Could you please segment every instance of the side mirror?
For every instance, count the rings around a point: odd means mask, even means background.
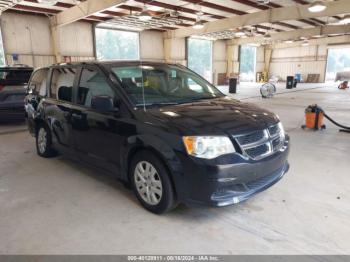
[[[113,103],[113,98],[108,96],[94,96],[91,100],[91,107],[96,110],[101,111],[107,112],[110,111],[115,111],[114,102]]]

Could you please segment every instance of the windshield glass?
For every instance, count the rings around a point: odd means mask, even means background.
[[[184,103],[191,102],[203,99],[210,99],[224,96],[223,94],[201,77],[185,68],[173,65],[168,65],[146,65],[120,66],[111,66],[111,70],[119,79],[124,90],[135,104],[136,106],[161,105]]]

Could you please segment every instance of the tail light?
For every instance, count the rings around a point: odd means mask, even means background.
[[[0,85],[0,92],[6,87],[4,85]]]

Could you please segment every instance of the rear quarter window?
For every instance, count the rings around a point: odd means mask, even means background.
[[[42,69],[40,69],[34,72],[31,80],[29,86],[29,93],[31,93],[42,96],[46,96],[47,92],[47,81],[48,69],[46,68]]]

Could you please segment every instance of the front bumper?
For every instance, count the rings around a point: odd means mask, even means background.
[[[207,160],[192,158],[185,160],[183,157],[185,171],[184,176],[183,192],[182,201],[189,205],[197,205],[224,206],[238,203],[248,199],[254,195],[268,188],[280,180],[289,170],[289,165],[287,159],[289,152],[289,138],[287,138],[282,149],[270,156],[257,161],[245,158],[239,154],[234,154],[221,157],[214,160]]]

